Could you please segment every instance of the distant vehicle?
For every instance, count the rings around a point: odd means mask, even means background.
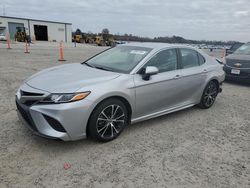
[[[86,35],[82,33],[83,34],[76,34],[72,36],[72,42],[83,43],[95,44],[99,46],[109,46],[113,47],[115,46],[115,42],[113,38],[113,37],[109,36],[111,37],[104,37],[101,35],[96,35],[98,36],[94,35],[93,36],[89,35]]]
[[[2,33],[0,33],[0,41],[6,41],[7,40],[5,35]]]
[[[125,127],[130,123],[134,123],[153,118],[197,105],[205,109],[212,107],[217,97],[218,93],[222,91],[221,85],[224,80],[225,76],[222,65],[205,53],[197,49],[181,45],[156,44],[148,43],[135,43],[111,48],[90,59],[83,63],[76,63],[59,66],[48,69],[34,75],[28,79],[17,91],[16,98],[17,111],[21,120],[32,130],[38,135],[65,140],[78,140],[87,136],[99,141],[105,142],[110,141],[118,137]]]
[[[83,43],[85,42],[85,40],[83,36],[83,34],[74,34],[72,37],[72,42]]]
[[[115,41],[116,44],[126,44],[126,42],[124,41]]]
[[[226,49],[226,56],[232,54],[233,53],[245,43],[235,43],[228,49]]]
[[[26,31],[25,27],[16,27],[17,32],[15,34],[15,41],[20,42],[24,42],[29,40],[28,37],[27,33],[26,35]]]
[[[107,36],[109,37],[97,36],[94,38],[94,42],[95,40],[96,45],[101,46],[109,46],[114,47],[116,44],[113,38],[114,37],[111,37]]]
[[[245,82],[250,83],[250,43],[246,43],[239,48],[232,54],[226,57],[225,61],[224,70],[226,73],[226,79],[229,80]]]

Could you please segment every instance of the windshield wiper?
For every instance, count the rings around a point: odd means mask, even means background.
[[[82,63],[85,64],[87,66],[98,69],[108,71],[112,71],[113,73],[113,70],[99,66],[88,64],[90,63]]]
[[[110,71],[114,72],[112,70],[107,68],[98,66],[95,66],[93,67],[101,70]]]
[[[86,63],[82,63],[90,67],[96,68],[95,67],[85,62]]]

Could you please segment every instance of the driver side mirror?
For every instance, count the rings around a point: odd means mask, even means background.
[[[147,66],[146,68],[142,69],[141,73],[142,75],[142,79],[146,81],[148,81],[149,80],[151,75],[154,75],[159,73],[159,69],[157,67],[153,66]]]

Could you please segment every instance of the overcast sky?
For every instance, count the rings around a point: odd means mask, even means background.
[[[5,6],[6,16],[13,16],[37,19],[43,19],[56,21],[69,22],[73,24],[72,29],[80,28],[83,31],[99,32],[104,28],[108,28],[111,33],[118,33],[123,34],[125,33],[151,37],[160,36],[167,36],[178,35],[188,39],[223,40],[237,40],[245,42],[250,40],[250,0],[87,0],[27,0],[23,1],[17,0],[1,0],[0,5],[0,14],[3,15],[3,6]]]

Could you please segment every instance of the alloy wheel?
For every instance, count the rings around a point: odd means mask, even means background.
[[[216,84],[213,82],[211,82],[207,88],[204,95],[204,104],[208,107],[212,106],[215,101],[216,97],[218,93],[218,90]]]
[[[114,104],[108,106],[102,110],[97,119],[96,125],[97,131],[100,137],[106,139],[110,139],[114,137],[119,134],[123,127],[125,123],[125,114],[121,106],[117,105],[118,104]]]

